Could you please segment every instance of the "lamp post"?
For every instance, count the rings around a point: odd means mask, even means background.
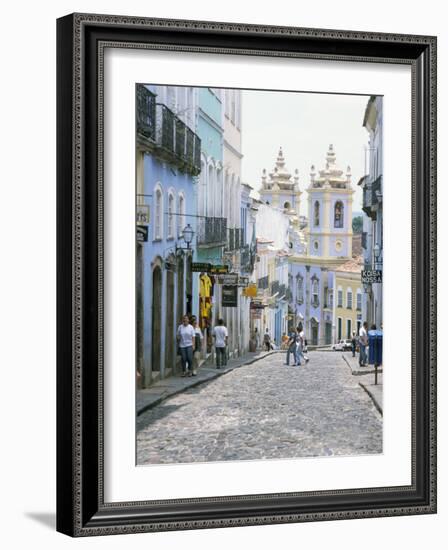
[[[375,267],[376,269],[383,263],[381,262],[380,261],[380,257],[381,251],[380,246],[376,243],[373,248],[375,263]]]
[[[194,233],[194,232],[190,224],[186,224],[188,225],[183,229],[182,233],[182,237],[187,246],[187,250],[189,250],[193,239]]]

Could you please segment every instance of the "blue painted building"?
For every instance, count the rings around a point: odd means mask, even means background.
[[[142,385],[147,386],[157,379],[166,377],[176,370],[176,331],[183,314],[192,312],[194,291],[191,264],[194,252],[194,242],[189,243],[191,231],[195,231],[197,177],[200,171],[200,140],[194,130],[196,119],[195,93],[191,88],[150,86],[137,86],[137,135],[136,139],[137,201],[137,213],[149,211],[149,218],[143,226],[137,221],[136,269],[137,289],[137,366],[142,378]]]

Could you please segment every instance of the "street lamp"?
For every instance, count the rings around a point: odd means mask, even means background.
[[[182,237],[187,246],[187,250],[189,250],[193,239],[194,233],[194,232],[190,224],[186,224],[188,225],[183,229],[182,233]]]
[[[380,251],[381,253],[380,246],[379,247],[378,243],[376,243],[373,249],[374,254],[375,262],[376,265],[380,265],[382,263],[379,261],[380,255]]]

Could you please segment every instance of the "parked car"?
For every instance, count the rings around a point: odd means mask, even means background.
[[[335,351],[344,351],[351,350],[351,340],[347,339],[342,339],[344,340],[339,340],[337,343],[332,345],[332,350]]]

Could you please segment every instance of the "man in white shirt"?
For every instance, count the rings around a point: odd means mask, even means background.
[[[223,319],[218,319],[218,325],[213,330],[213,336],[215,340],[216,362],[216,368],[219,369],[227,364],[227,353],[228,333],[227,329],[224,325]]]
[[[195,330],[189,321],[189,317],[185,315],[182,320],[182,324],[178,326],[177,337],[178,345],[181,357],[182,371],[182,375],[184,378],[188,374],[192,377],[193,371],[193,354],[195,347]]]
[[[359,345],[360,349],[359,360],[359,366],[367,366],[367,356],[366,349],[368,342],[367,330],[368,326],[367,322],[364,322],[359,331]]]

